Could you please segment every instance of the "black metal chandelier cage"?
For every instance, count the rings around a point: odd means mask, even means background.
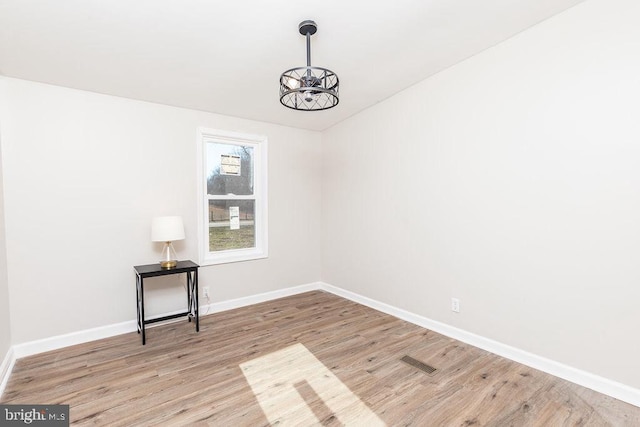
[[[315,22],[310,20],[305,20],[299,24],[299,32],[306,37],[307,66],[294,68],[284,71],[280,77],[280,101],[284,106],[295,110],[308,111],[315,111],[324,110],[335,107],[339,102],[339,80],[337,75],[332,71],[325,68],[311,66],[310,37],[317,32],[317,26]]]

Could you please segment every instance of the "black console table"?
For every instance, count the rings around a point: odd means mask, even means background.
[[[198,271],[199,265],[191,261],[179,261],[175,267],[170,269],[162,268],[159,263],[139,266],[134,266],[136,277],[137,317],[137,330],[142,338],[142,343],[144,346],[146,342],[145,335],[145,325],[184,316],[188,317],[190,323],[193,318],[196,328],[196,332],[199,332],[198,293]],[[185,272],[187,279],[187,298],[188,306],[187,311],[162,317],[145,320],[144,313],[144,279],[146,278],[176,274],[180,274]]]

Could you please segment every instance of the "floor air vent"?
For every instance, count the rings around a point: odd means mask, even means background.
[[[436,370],[437,369],[433,367],[413,358],[407,355],[404,355],[400,360],[405,363],[418,369],[430,375],[434,374]]]

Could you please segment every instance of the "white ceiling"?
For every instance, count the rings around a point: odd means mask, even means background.
[[[0,0],[0,74],[8,76],[125,97],[315,130],[323,130],[380,101],[551,16],[579,3],[584,0],[343,0],[305,1],[287,0]],[[318,23],[318,33],[312,37],[312,65],[328,68],[336,72],[340,79],[340,104],[331,110],[316,112],[292,111],[280,105],[278,95],[280,73],[286,69],[306,64],[305,38],[298,33],[298,22],[311,18]]]

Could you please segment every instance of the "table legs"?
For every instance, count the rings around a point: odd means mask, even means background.
[[[196,325],[196,331],[199,332],[199,305],[198,298],[199,294],[198,287],[198,271],[196,271],[187,273],[187,287],[188,309],[188,317],[190,322],[193,318]]]
[[[143,279],[140,275],[136,275],[136,288],[137,310],[137,331],[141,336],[142,340],[142,344],[145,345],[146,341],[145,332],[144,309],[144,300]]]

